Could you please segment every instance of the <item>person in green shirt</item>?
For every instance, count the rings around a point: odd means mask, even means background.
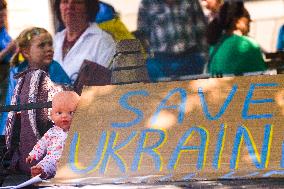
[[[207,33],[207,40],[210,45],[210,60],[208,65],[208,69],[209,73],[213,76],[222,76],[228,74],[243,75],[243,73],[252,72],[263,71],[267,69],[266,65],[263,58],[259,45],[252,39],[247,36],[249,30],[250,16],[248,12],[245,8],[243,2],[225,2],[221,8],[218,17],[211,22],[208,26]]]

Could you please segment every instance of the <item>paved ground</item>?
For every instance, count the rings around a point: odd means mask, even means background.
[[[248,180],[250,179],[230,180],[207,181],[203,181],[173,182],[167,182],[151,184],[142,183],[140,184],[104,184],[100,185],[96,184],[97,185],[75,186],[67,186],[41,187],[37,186],[31,187],[26,187],[29,188],[68,188],[66,189],[73,188],[90,188],[101,189],[99,188],[107,189],[105,188],[118,189],[122,188],[125,189],[142,189],[146,188],[155,189],[161,188],[172,189],[197,188],[211,188],[215,189],[228,188],[263,188],[284,188],[284,179],[282,178],[274,178],[272,179],[254,179]],[[1,181],[1,177],[0,175],[0,179]]]
[[[161,188],[172,189],[199,188],[210,188],[214,189],[233,188],[247,188],[251,189],[258,188],[264,189],[265,188],[284,188],[284,179],[268,179],[240,180],[236,180],[204,181],[197,181],[183,182],[179,182],[171,183],[173,182],[165,183],[160,183],[149,185],[151,184],[130,184],[110,185],[112,184],[104,185],[83,186],[71,187],[72,186],[66,187],[67,186],[61,187],[45,187],[48,188],[87,188],[104,189],[108,188],[113,189],[142,189],[146,188],[155,189]]]

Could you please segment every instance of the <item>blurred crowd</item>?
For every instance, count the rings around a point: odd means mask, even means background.
[[[81,82],[81,78],[86,74],[79,72],[85,60],[91,61],[111,70],[112,59],[115,53],[116,42],[126,39],[139,39],[143,47],[143,51],[147,56],[146,65],[149,76],[151,82],[161,81],[165,78],[177,79],[181,76],[207,74],[212,77],[230,75],[241,75],[252,72],[265,71],[268,67],[264,61],[264,55],[258,43],[248,36],[251,20],[250,15],[242,0],[179,0],[141,0],[138,12],[137,30],[131,33],[127,29],[112,6],[101,1],[93,4],[88,1],[62,1],[54,0],[52,7],[56,22],[56,34],[53,40],[53,58],[52,65],[62,68],[66,75],[66,84],[71,86]],[[7,31],[7,5],[5,1],[1,1],[0,10],[0,63],[0,82],[2,105],[6,94],[6,104],[9,104],[16,82],[13,76],[29,67],[22,54],[18,53],[18,59],[10,61],[12,56],[16,54],[19,48],[17,39],[12,40]],[[284,47],[283,26],[279,33],[277,48],[280,52]]]

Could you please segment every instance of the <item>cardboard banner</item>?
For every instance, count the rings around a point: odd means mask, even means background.
[[[284,176],[284,132],[284,74],[275,76],[250,76],[244,77],[203,79],[191,81],[168,82],[147,84],[136,84],[93,87],[85,88],[70,131],[54,183],[83,184],[93,183],[116,182],[172,181],[179,180],[202,179],[269,177]]]

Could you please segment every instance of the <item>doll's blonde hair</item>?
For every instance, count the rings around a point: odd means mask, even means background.
[[[12,57],[10,62],[11,66],[16,66],[20,64],[20,55],[21,50],[28,48],[31,44],[31,40],[32,40],[34,36],[37,36],[43,33],[47,33],[51,36],[47,30],[43,28],[37,27],[31,27],[22,31],[16,39],[15,41],[16,41],[17,46],[19,49]]]

